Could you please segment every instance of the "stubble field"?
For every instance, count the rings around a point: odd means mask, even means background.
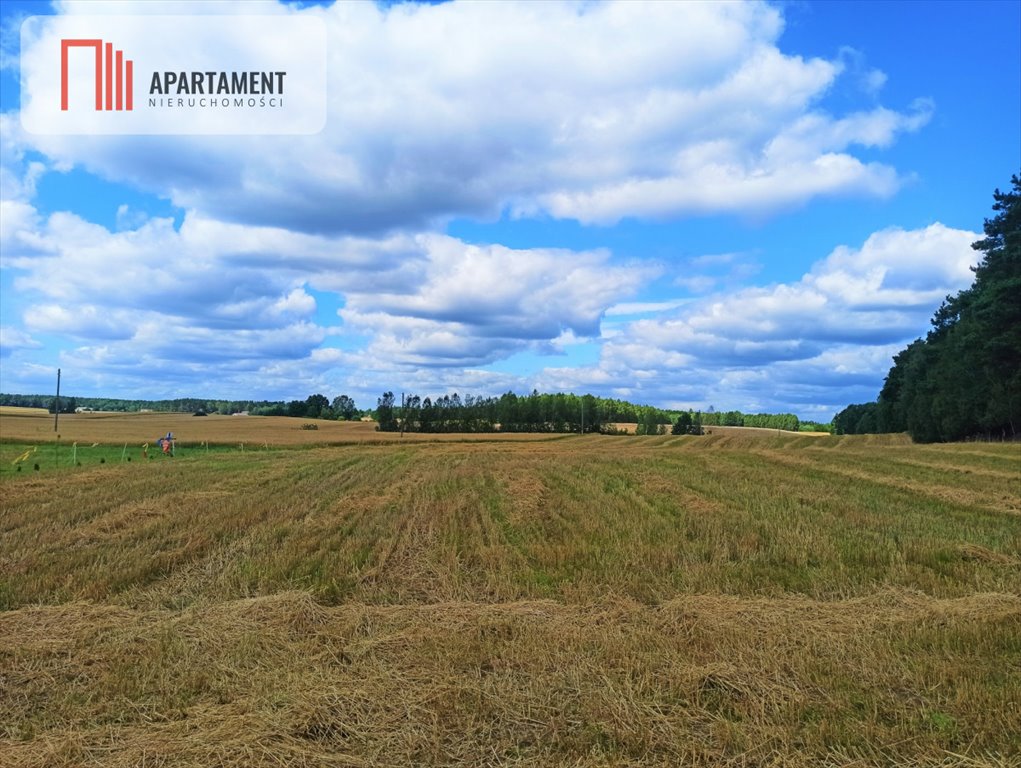
[[[379,440],[368,425],[338,425],[302,434],[299,420],[225,422],[267,427],[241,451],[237,434],[184,438],[177,457],[142,460],[134,442],[169,428],[121,417],[81,419],[108,432],[63,432],[54,468],[45,465],[54,446],[0,414],[0,765],[6,766],[713,765],[1019,765],[1021,731],[1021,454],[1017,445],[916,446],[899,437],[838,438],[718,431],[709,437],[574,436],[539,440]],[[68,463],[70,439],[81,446],[79,467]],[[10,463],[36,447],[20,472]],[[135,460],[121,460],[130,441]]]

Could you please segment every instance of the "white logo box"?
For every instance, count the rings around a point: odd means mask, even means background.
[[[141,134],[161,135],[316,134],[325,127],[327,98],[327,48],[325,24],[319,17],[290,13],[278,15],[148,15],[32,16],[21,27],[21,121],[27,132],[54,135]]]

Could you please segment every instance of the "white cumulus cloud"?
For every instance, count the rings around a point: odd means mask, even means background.
[[[969,268],[979,260],[971,245],[980,235],[935,224],[919,230],[888,229],[873,234],[859,247],[841,246],[819,261],[797,282],[745,288],[688,302],[662,314],[615,326],[613,334],[605,336],[598,365],[574,369],[550,368],[541,377],[546,386],[576,390],[593,387],[606,394],[637,397],[646,401],[704,408],[710,404],[768,410],[800,405],[805,414],[828,419],[837,404],[846,405],[849,397],[872,401],[891,364],[891,356],[924,331],[943,297],[967,287],[974,278]]]
[[[300,10],[266,3],[240,4],[231,10],[317,15],[328,29],[329,97],[327,129],[310,137],[17,136],[19,142],[66,166],[78,166],[171,198],[176,205],[221,220],[274,225],[309,232],[377,232],[396,229],[421,230],[452,216],[546,215],[608,225],[624,217],[666,217],[733,211],[766,213],[829,195],[890,196],[902,181],[893,167],[855,156],[856,147],[887,147],[901,134],[919,129],[932,112],[924,103],[902,112],[883,107],[843,116],[824,113],[817,104],[846,69],[843,61],[787,55],[777,44],[784,24],[779,9],[762,2],[510,2],[492,3],[454,2],[435,5],[350,3]],[[171,3],[68,3],[58,6],[64,13],[165,13],[182,5]],[[182,61],[193,55],[206,67],[229,66],[229,51],[176,51]]]

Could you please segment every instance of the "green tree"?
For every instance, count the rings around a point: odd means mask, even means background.
[[[308,397],[305,402],[305,417],[312,418],[329,417],[329,413],[323,413],[329,411],[330,401],[323,394],[313,394]]]
[[[639,419],[636,428],[636,434],[643,435],[652,435],[665,434],[666,430],[664,424],[669,422],[669,420],[662,411],[652,407],[645,406],[640,408]]]
[[[582,420],[585,433],[597,433],[601,431],[602,425],[602,414],[597,399],[592,394],[586,394],[580,398]]]
[[[978,425],[988,432],[1016,435],[1021,421],[1021,176],[1012,175],[1012,191],[1005,193],[995,190],[993,210],[998,214],[983,223],[986,237],[972,244],[972,248],[985,254],[979,264],[974,268],[975,276],[970,305],[964,318],[976,327],[970,335],[983,341],[978,361],[981,395],[973,399],[978,403]],[[965,346],[968,342],[966,331],[962,341]]]
[[[700,412],[696,412],[692,419],[692,425],[690,430],[690,434],[700,436],[704,434],[703,427],[703,416]]]
[[[387,391],[377,401],[377,418],[378,424],[377,429],[380,431],[390,432],[397,431],[398,425],[394,412],[394,406],[395,400],[393,392]]]
[[[993,191],[995,216],[984,223],[985,236],[971,245],[984,256],[974,268],[975,278],[972,286],[945,300],[932,319],[932,328],[924,340],[918,339],[896,356],[878,399],[875,428],[884,431],[908,431],[914,439],[923,442],[955,440],[977,434],[1009,438],[1015,436],[1021,420],[1021,187],[1019,175],[1013,175],[1011,192]]]
[[[358,414],[358,410],[354,400],[350,397],[346,395],[335,397],[331,405],[335,418],[349,421],[355,419]]]
[[[692,424],[693,422],[691,412],[682,411],[675,422],[671,431],[672,435],[685,435],[691,433]]]

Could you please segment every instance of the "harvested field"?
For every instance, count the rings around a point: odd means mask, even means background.
[[[61,415],[57,424],[62,442],[105,443],[128,442],[134,444],[151,443],[160,436],[172,431],[182,447],[193,447],[202,443],[236,445],[242,443],[255,447],[266,445],[271,446],[325,445],[345,443],[439,440],[460,442],[479,440],[509,440],[514,441],[552,439],[563,436],[546,434],[462,434],[424,435],[377,432],[375,422],[344,422],[333,420],[275,417],[211,415],[199,417],[184,413],[129,413],[94,412]],[[37,409],[13,409],[5,406],[0,409],[0,436],[3,440],[36,443],[52,442],[55,438],[53,415]],[[315,430],[301,429],[305,424],[315,425]]]
[[[915,446],[898,437],[843,438],[722,431],[707,437],[576,437],[528,442],[427,440],[292,448],[236,449],[0,475],[0,765],[348,766],[1019,765],[1021,727],[1021,458],[1017,446],[988,444]],[[10,457],[28,444],[3,443],[0,454]]]

